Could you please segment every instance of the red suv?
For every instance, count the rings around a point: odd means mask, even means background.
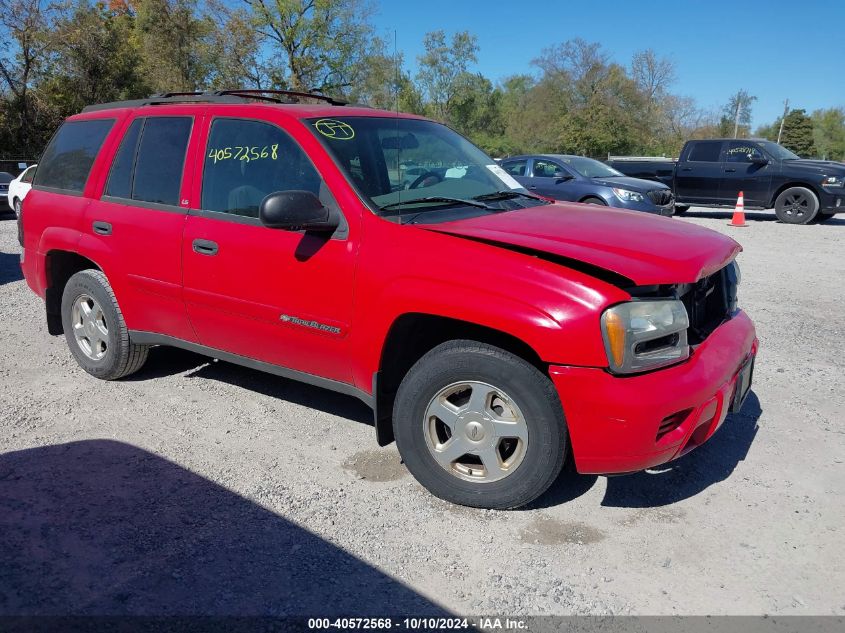
[[[676,458],[706,441],[748,392],[757,345],[753,323],[736,305],[739,244],[720,234],[672,219],[572,203],[555,204],[529,194],[488,156],[446,126],[420,117],[346,105],[324,97],[320,103],[292,103],[286,94],[230,91],[211,94],[161,95],[146,100],[92,106],[63,123],[43,155],[22,214],[22,267],[29,286],[45,300],[48,331],[65,337],[81,368],[101,379],[117,379],[141,369],[151,345],[173,345],[355,396],[373,407],[378,444],[395,440],[407,468],[431,493],[458,504],[508,509],[530,502],[552,485],[569,453],[580,473],[620,473],[647,468]]]

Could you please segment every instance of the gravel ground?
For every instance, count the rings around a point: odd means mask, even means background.
[[[845,216],[823,225],[786,226],[767,213],[748,213],[750,228],[728,228],[729,212],[693,211],[684,219],[731,235],[743,244],[741,302],[757,323],[761,346],[753,390],[741,414],[732,416],[708,444],[671,465],[650,472],[613,478],[567,475],[529,509],[511,512],[480,511],[449,505],[430,496],[403,470],[394,447],[377,448],[367,409],[356,400],[177,350],[156,347],[143,372],[121,382],[99,382],[76,367],[62,338],[47,335],[42,305],[21,280],[14,220],[0,223],[0,614],[63,613],[217,614],[434,613],[446,609],[465,614],[845,614],[845,574],[842,551],[845,502],[842,369],[845,355]]]

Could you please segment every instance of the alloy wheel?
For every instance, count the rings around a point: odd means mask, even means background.
[[[86,356],[93,360],[101,360],[106,354],[108,350],[108,328],[102,308],[94,298],[87,294],[82,294],[74,301],[71,311],[71,320],[74,336],[79,347]]]
[[[431,399],[426,409],[424,422],[426,443],[432,456],[440,466],[458,478],[478,483],[494,482],[509,476],[520,466],[527,451],[529,439],[526,421],[518,406],[503,390],[484,382],[468,381],[447,385]]]

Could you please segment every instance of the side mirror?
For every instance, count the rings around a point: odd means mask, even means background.
[[[764,165],[769,164],[770,160],[759,154],[749,154],[748,157],[751,163],[758,165]]]
[[[292,190],[287,191],[271,193],[262,200],[259,207],[259,218],[264,226],[271,228],[276,228],[295,231],[299,230],[316,231],[332,231],[338,227],[338,221],[311,191]]]
[[[559,172],[555,172],[554,176],[556,180],[556,185],[573,179],[573,176]]]

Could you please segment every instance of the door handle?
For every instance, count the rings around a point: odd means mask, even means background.
[[[725,172],[734,172],[737,170],[733,168],[729,168],[731,169],[725,169]]]
[[[102,221],[94,221],[92,226],[94,233],[101,235],[112,235],[112,226],[110,223]]]
[[[194,252],[203,255],[212,256],[218,253],[219,248],[217,243],[209,240],[201,239],[195,239],[192,243],[192,248]]]
[[[681,171],[692,171],[692,168],[688,167],[685,167],[681,168]]]
[[[533,190],[537,189],[538,188],[534,185],[530,185],[526,188]]]

